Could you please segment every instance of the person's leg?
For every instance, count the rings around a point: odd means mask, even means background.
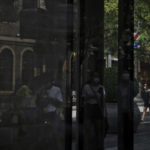
[[[85,128],[84,133],[84,150],[95,150],[94,148],[95,144],[94,146],[94,141],[93,139],[95,138],[94,125],[95,124],[94,121],[96,119],[92,119],[95,117],[95,113],[94,109],[96,108],[93,108],[94,106],[90,104],[86,106],[85,114],[84,119],[84,130]]]
[[[93,123],[95,123],[94,126],[95,138],[95,142],[96,150],[100,150],[103,149],[104,143],[104,131],[105,133],[104,128],[104,122],[101,121],[103,120],[98,119]]]
[[[84,137],[84,150],[90,150],[92,147],[92,139],[93,135],[91,134],[93,134],[92,130],[93,132],[92,127],[93,129],[93,123],[90,121],[92,120],[86,119],[84,121],[84,133],[83,131]]]
[[[143,121],[144,120],[147,109],[147,107],[144,107],[141,120]]]
[[[94,129],[93,131],[94,135],[93,140],[93,144],[94,150],[99,150],[103,149],[103,143],[104,135],[103,128],[102,128],[104,124],[101,114],[101,112],[98,105],[96,105],[94,109],[94,111],[93,109],[95,115],[93,117],[93,122],[92,120]]]

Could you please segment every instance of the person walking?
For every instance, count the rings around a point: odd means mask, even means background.
[[[55,84],[55,81],[52,81],[44,86],[39,94],[39,100],[38,104],[40,112],[39,113],[40,117],[39,118],[41,123],[45,124],[48,130],[48,132],[43,134],[48,134],[48,136],[47,140],[43,143],[41,143],[45,145],[44,149],[45,148],[49,147],[53,150],[57,150],[61,149],[63,139],[64,127],[64,123],[61,118],[60,115],[62,108],[63,102],[63,98],[62,93],[60,87]]]
[[[144,84],[144,87],[142,93],[142,97],[144,102],[144,106],[142,116],[141,121],[144,121],[147,109],[148,107],[150,111],[150,88],[148,88],[147,84]]]
[[[55,81],[52,81],[52,83],[48,83],[47,87],[46,88],[45,95],[45,99],[47,104],[43,109],[43,110],[45,114],[45,122],[46,124],[49,120],[51,122],[53,120],[60,117],[59,116],[59,115],[61,107],[63,102],[63,98],[61,90],[57,85],[56,87]]]

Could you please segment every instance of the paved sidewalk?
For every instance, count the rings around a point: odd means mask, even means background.
[[[140,123],[140,124],[137,131],[134,135],[134,150],[150,150],[150,115],[149,110],[148,110],[144,121]],[[106,139],[105,140],[105,150],[117,150],[117,134],[113,134],[111,135],[107,135]],[[142,115],[143,107],[144,104],[143,101],[139,96],[134,99],[134,100],[137,104],[140,110],[140,111]]]
[[[137,150],[150,150],[150,114],[148,109],[145,117],[145,120],[142,122],[141,122],[137,131],[134,136],[134,149]],[[137,103],[141,113],[142,114],[144,104],[142,99],[139,97],[138,96],[135,100]]]
[[[39,141],[41,141],[41,143],[40,144],[45,146],[45,142],[47,144],[47,148],[48,150],[50,146],[49,145],[54,143],[52,143],[46,142],[45,139],[50,139],[49,137],[49,133],[50,133],[49,129],[51,129],[47,126],[46,128],[46,125],[41,125],[43,126],[31,126],[27,131],[31,134],[26,134],[22,140],[21,138],[19,142],[24,145],[25,148],[30,146],[28,144],[32,144],[33,145],[29,147],[31,148],[27,150],[32,150],[36,149],[37,150],[36,146]],[[145,121],[141,122],[139,126],[137,131],[134,136],[134,150],[150,150],[150,115],[149,111],[148,111],[145,118]],[[18,130],[14,127],[11,131],[9,127],[7,128],[1,128],[1,135],[0,133],[1,138],[0,143],[3,143],[4,145],[8,143],[13,144],[13,142],[17,139],[14,139],[12,140],[12,135],[17,138],[17,136]],[[105,139],[105,150],[117,150],[117,134],[108,134]],[[141,113],[142,113],[143,107],[144,104],[142,99],[140,98],[142,97],[136,97],[135,100]],[[76,107],[73,107],[73,111],[72,114],[73,118],[73,122],[75,122],[76,114]],[[74,141],[73,146],[74,150],[78,150],[76,148],[76,144]],[[74,130],[76,126],[74,123]],[[76,129],[74,132],[74,136],[76,131]],[[26,126],[25,130],[27,128]],[[64,141],[61,142],[64,143]],[[9,148],[12,149],[12,148],[13,147]],[[20,149],[20,147],[17,148]],[[63,135],[65,135],[64,133]],[[10,134],[11,136],[9,136]],[[52,140],[48,140],[50,141]],[[62,147],[64,147],[63,145]],[[16,148],[15,150],[17,150]]]

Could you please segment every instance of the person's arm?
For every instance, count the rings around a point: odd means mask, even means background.
[[[58,88],[57,95],[56,96],[58,101],[63,102],[63,99],[62,94],[60,88]]]
[[[103,88],[103,94],[104,98],[106,94],[106,91],[104,87]]]
[[[104,109],[104,117],[107,117],[107,108],[105,100],[106,92],[105,88],[103,86],[103,97]]]

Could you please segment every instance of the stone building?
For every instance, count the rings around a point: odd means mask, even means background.
[[[66,15],[65,4],[57,6],[58,9],[53,9],[53,16],[49,16],[48,6],[50,6],[47,1],[41,0],[15,0],[13,1],[9,0],[4,1],[0,1],[0,12],[2,12],[0,16],[0,98],[2,102],[5,99],[10,99],[10,95],[14,94],[21,84],[26,84],[32,87],[39,86],[41,85],[36,84],[39,80],[43,81],[39,78],[46,77],[43,75],[47,74],[45,83],[53,79],[57,81],[60,86],[65,86],[65,79],[66,49],[67,46],[66,41]],[[58,31],[57,29],[61,27],[60,22],[64,22],[63,28]],[[48,21],[41,19],[44,17],[48,17]],[[55,8],[57,4],[53,4],[53,7]],[[62,15],[59,16],[60,12]]]

